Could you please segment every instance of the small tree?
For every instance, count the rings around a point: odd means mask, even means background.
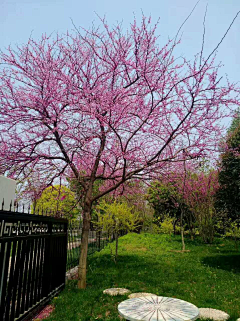
[[[118,255],[118,238],[121,232],[132,231],[137,227],[138,220],[138,216],[134,210],[133,207],[129,207],[126,202],[118,203],[116,200],[111,203],[107,203],[104,199],[97,207],[97,221],[94,222],[96,226],[100,228],[104,231],[110,234],[114,234],[116,243],[115,252],[115,263]]]

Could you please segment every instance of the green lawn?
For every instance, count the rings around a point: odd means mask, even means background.
[[[76,281],[69,281],[64,291],[53,301],[56,307],[54,313],[47,320],[58,321],[119,320],[117,309],[117,305],[128,296],[111,297],[102,293],[104,289],[112,287],[124,287],[134,292],[151,292],[159,295],[179,298],[190,302],[199,307],[210,307],[223,310],[230,314],[232,321],[240,316],[240,254],[235,250],[233,241],[217,239],[213,245],[207,245],[198,240],[194,241],[186,240],[186,249],[191,251],[182,253],[180,237],[171,237],[165,235],[137,234],[130,233],[119,239],[119,257],[117,266],[113,261],[110,248],[114,249],[115,243],[109,244],[106,248],[90,257],[88,268],[88,286],[86,290],[77,290]]]

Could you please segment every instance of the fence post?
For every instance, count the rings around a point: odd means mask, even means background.
[[[52,227],[53,223],[52,222],[48,222],[48,236],[45,240],[45,245],[44,258],[45,256],[43,271],[43,295],[45,298],[50,291],[51,293],[51,280],[52,272],[50,256],[52,251],[51,252],[52,238]]]
[[[65,253],[63,261],[63,268],[64,272],[63,276],[64,280],[63,279],[64,285],[65,287],[66,279],[66,273],[67,261],[68,245],[68,222],[69,224],[68,220],[64,225],[65,238],[64,241],[63,246],[64,244],[63,248],[65,251]]]
[[[101,247],[101,232],[102,231],[98,230],[96,232],[96,241],[98,250],[100,251]]]

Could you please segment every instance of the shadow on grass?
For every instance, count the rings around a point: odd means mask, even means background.
[[[237,255],[222,255],[205,257],[202,261],[205,264],[214,268],[220,269],[233,272],[236,273],[240,273],[240,254],[235,254]]]
[[[117,264],[115,264],[111,255],[107,254],[102,254],[100,258],[93,257],[89,259],[88,270],[91,273],[88,273],[88,280],[90,284],[95,284],[96,281],[100,287],[108,285],[108,287],[119,287],[126,286],[131,281],[146,283],[150,285],[155,285],[155,273],[152,274],[151,271],[156,271],[159,267],[160,263],[163,270],[169,268],[164,263],[164,259],[160,262],[153,259],[142,257],[135,255],[121,255],[118,257]]]

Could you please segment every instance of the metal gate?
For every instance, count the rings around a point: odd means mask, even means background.
[[[68,221],[65,219],[43,216],[5,211],[0,211],[0,320],[9,321],[30,319],[40,309],[65,286],[65,278],[67,258],[67,235]]]

